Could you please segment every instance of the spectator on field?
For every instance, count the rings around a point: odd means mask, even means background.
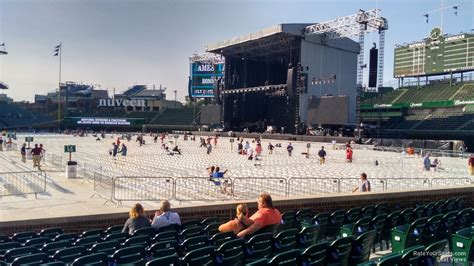
[[[209,178],[212,178],[213,176],[213,174],[215,170],[215,166],[211,166],[206,169],[208,173]]]
[[[414,150],[413,146],[409,146],[406,151],[408,155],[409,156],[413,156],[415,152],[415,148]]]
[[[287,147],[288,156],[290,156],[291,157],[293,149],[294,149],[291,143],[289,143]]]
[[[434,171],[438,171],[436,170],[440,168],[438,167],[441,163],[441,161],[437,158],[435,158],[431,163],[431,169],[432,167]]]
[[[40,144],[39,147],[41,150],[40,160],[44,163],[45,161],[45,154],[46,150],[44,149],[43,144]]]
[[[211,154],[212,150],[212,146],[209,140],[208,143],[206,145],[206,152],[209,156]]]
[[[4,143],[2,136],[0,136],[0,152],[3,151],[3,141]]]
[[[151,225],[149,220],[145,215],[144,209],[142,205],[138,203],[136,203],[131,209],[129,213],[129,217],[125,223],[124,228],[123,226],[122,232],[127,232],[131,235],[137,230],[143,228],[152,226]]]
[[[120,151],[120,152],[123,158],[124,156],[124,159],[127,155],[128,149],[126,145],[124,144],[126,143],[122,143],[122,147]]]
[[[430,171],[431,163],[430,157],[430,153],[427,153],[423,159],[423,167],[425,171]]]
[[[21,146],[20,152],[23,164],[24,163],[26,163],[26,143],[23,143],[22,148]]]
[[[321,165],[325,164],[325,158],[327,154],[325,150],[324,151],[324,146],[322,146],[318,153],[319,160],[319,164]]]
[[[238,144],[238,154],[243,155],[244,154],[243,151],[243,145],[241,140]]]
[[[173,224],[181,225],[181,222],[180,217],[178,213],[172,212],[170,210],[170,202],[166,200],[161,202],[161,204],[160,209],[156,211],[151,226],[156,230],[160,229],[159,228]]]
[[[177,145],[173,147],[175,148],[172,149],[173,152],[179,154],[177,155],[181,155],[181,149],[179,149]]]
[[[474,154],[470,154],[470,157],[468,159],[468,170],[470,175],[474,175]]]
[[[346,162],[351,163],[352,163],[353,159],[353,151],[351,147],[349,146],[351,145],[347,146],[346,151]]]
[[[269,142],[267,149],[268,147],[268,154],[271,155],[273,154],[273,151],[275,147],[270,143]]]
[[[41,150],[38,146],[38,144],[35,144],[35,148],[32,149],[31,152],[33,159],[33,166],[34,168],[37,167],[39,171],[40,169],[41,171]]]
[[[282,218],[281,214],[273,205],[272,199],[270,195],[263,192],[259,197],[257,203],[258,201],[258,208],[257,212],[253,214],[250,218],[254,223],[248,227],[237,234],[237,236],[242,238],[248,235],[250,235],[260,230],[261,229],[271,225],[276,225],[280,224]]]
[[[362,173],[360,176],[360,181],[359,185],[355,187],[352,191],[353,192],[359,191],[360,192],[369,192],[371,191],[371,187],[370,183],[367,178],[367,174],[366,173]]]
[[[262,147],[260,143],[257,143],[255,150],[256,154],[255,158],[256,156],[256,158],[260,158],[260,157],[262,153]]]
[[[231,220],[226,223],[219,226],[218,230],[221,232],[234,232],[232,233],[237,234],[241,231],[246,229],[255,222],[253,222],[253,220],[248,219],[248,208],[247,204],[243,203],[245,204],[238,204],[236,208],[236,217],[232,220]]]

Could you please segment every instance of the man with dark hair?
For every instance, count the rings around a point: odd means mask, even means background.
[[[321,165],[325,164],[325,160],[326,154],[327,156],[325,149],[324,151],[324,146],[322,146],[318,153],[319,160],[319,164]]]
[[[39,146],[38,148],[38,144],[35,144],[35,148],[32,149],[31,152],[33,159],[33,161],[34,167],[38,167],[38,170],[41,170],[41,156],[42,150]]]
[[[272,199],[270,195],[266,193],[262,193],[259,197],[257,203],[258,201],[258,211],[249,218],[255,222],[243,231],[239,232],[237,236],[242,238],[246,236],[254,233],[261,229],[271,225],[276,225],[280,224],[281,220],[281,213],[275,208],[274,208]]]

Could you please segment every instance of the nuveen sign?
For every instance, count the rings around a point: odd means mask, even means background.
[[[129,106],[136,107],[146,107],[146,100],[135,100],[121,99],[117,99],[114,98],[110,99],[99,99],[99,102],[98,107],[125,107]]]

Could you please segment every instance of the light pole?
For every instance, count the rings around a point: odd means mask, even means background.
[[[175,100],[174,98],[175,102],[174,105],[176,109],[177,105],[177,90],[174,90]]]

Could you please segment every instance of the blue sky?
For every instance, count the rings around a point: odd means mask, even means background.
[[[440,12],[430,15],[430,22],[426,24],[422,15],[428,11],[440,8],[441,0],[291,0],[171,0],[161,1],[139,0],[0,0],[0,43],[5,42],[9,54],[0,58],[0,79],[10,86],[7,94],[17,100],[33,100],[34,94],[47,93],[58,86],[58,58],[52,56],[54,47],[59,42],[63,43],[63,63],[62,80],[99,84],[110,91],[114,88],[119,92],[134,84],[161,85],[168,87],[168,96],[172,97],[172,90],[178,90],[178,98],[182,100],[187,92],[187,80],[189,69],[188,57],[194,52],[203,53],[205,45],[256,31],[280,23],[319,22],[355,13],[360,9],[380,8],[389,22],[389,29],[386,33],[385,81],[393,81],[393,49],[395,44],[419,40],[427,36],[431,28],[440,24]],[[449,33],[469,32],[474,26],[474,0],[445,0],[444,5],[460,4],[457,17],[451,9],[444,12],[444,32]],[[367,46],[378,39],[374,33],[366,37]]]

